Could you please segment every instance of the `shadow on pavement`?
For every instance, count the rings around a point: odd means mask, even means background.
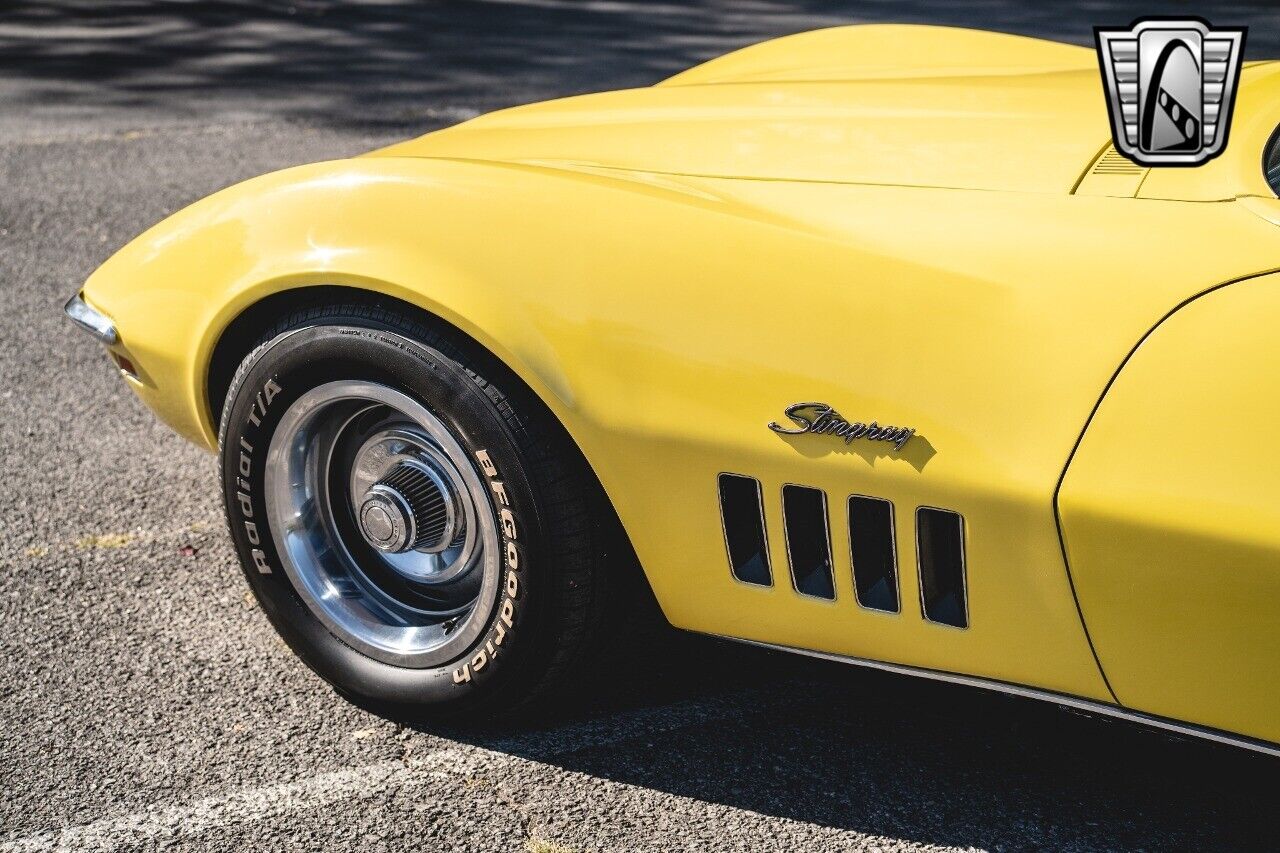
[[[482,733],[427,726],[435,734],[601,778],[800,822],[929,844],[987,849],[1160,849],[1171,838],[1183,849],[1265,849],[1275,840],[1263,805],[1280,782],[1275,760],[1230,747],[1174,737],[1136,725],[1083,715],[1038,702],[762,650],[647,624],[583,688],[585,707],[538,727]],[[611,732],[604,744],[576,745],[584,721]]]

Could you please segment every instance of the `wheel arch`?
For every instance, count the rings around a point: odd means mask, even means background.
[[[634,594],[636,584],[641,585],[645,599],[652,601],[652,592],[629,535],[601,478],[571,431],[538,391],[492,349],[453,322],[410,301],[366,287],[337,284],[299,284],[272,292],[243,307],[218,334],[205,367],[204,400],[212,425],[219,422],[226,395],[239,364],[258,341],[284,318],[313,306],[317,308],[338,304],[356,304],[392,310],[444,331],[457,343],[467,357],[478,361],[487,376],[497,380],[504,393],[535,409],[557,431],[564,445],[589,474],[601,497],[601,522],[607,527],[624,576],[622,588]]]

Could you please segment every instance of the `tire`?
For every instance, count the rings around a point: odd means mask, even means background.
[[[263,611],[288,645],[310,668],[355,702],[409,717],[506,714],[551,694],[585,664],[600,629],[605,593],[605,526],[596,512],[604,493],[564,430],[494,358],[458,335],[375,306],[349,303],[300,309],[265,333],[231,380],[218,433],[227,523],[246,578]],[[411,532],[439,550],[433,554],[405,544]]]

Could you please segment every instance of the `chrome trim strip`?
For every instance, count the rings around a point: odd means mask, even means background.
[[[115,325],[111,319],[87,304],[80,293],[76,293],[64,306],[64,312],[75,325],[88,333],[98,341],[107,346],[115,345],[119,339]]]
[[[1269,742],[1208,727],[1200,726],[1071,695],[1002,681],[850,656],[845,656],[718,634],[707,635],[758,647],[931,680],[962,685],[1055,704],[1072,709],[1140,724],[1174,733],[1250,750],[1280,758],[1280,744]]]

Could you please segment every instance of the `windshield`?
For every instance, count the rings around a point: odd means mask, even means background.
[[[1263,158],[1263,166],[1266,179],[1273,192],[1280,196],[1280,127],[1276,128],[1268,141]]]

